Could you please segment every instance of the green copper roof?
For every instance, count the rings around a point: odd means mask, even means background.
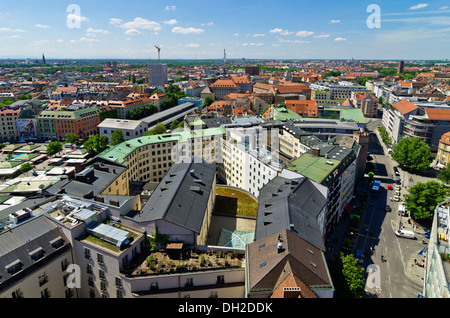
[[[137,149],[144,146],[165,142],[187,142],[194,138],[216,136],[225,134],[225,129],[221,127],[217,127],[215,128],[211,128],[199,130],[176,132],[169,134],[165,134],[148,136],[144,136],[129,140],[121,143],[104,151],[96,156],[107,160],[123,164],[128,156]]]

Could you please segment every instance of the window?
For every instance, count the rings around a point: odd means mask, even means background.
[[[94,281],[92,276],[88,276],[88,285],[92,287],[94,286]]]
[[[115,284],[117,288],[122,288],[122,282],[120,277],[115,277]]]
[[[61,267],[62,271],[65,271],[67,268],[69,264],[68,260],[66,259],[65,259],[61,261]]]
[[[216,283],[219,284],[223,284],[225,283],[224,276],[225,275],[219,275],[218,274]]]
[[[116,291],[116,294],[117,298],[123,298],[123,291],[119,289]]]
[[[185,287],[190,287],[194,286],[193,282],[193,278],[186,278]]]
[[[50,298],[50,293],[46,287],[45,289],[41,291],[41,298]]]
[[[40,247],[28,253],[32,260],[37,261],[43,257],[44,255],[44,250]]]
[[[65,297],[68,298],[72,298],[74,294],[73,290],[71,289],[66,289],[65,292]]]
[[[99,270],[99,275],[100,279],[104,280],[105,278],[105,272],[103,270]]]
[[[48,282],[48,276],[44,273],[43,273],[39,275],[38,278],[39,282],[39,286],[43,286],[44,284]]]
[[[12,292],[12,298],[24,298],[23,294],[20,289],[15,290],[17,291]]]
[[[91,298],[95,298],[95,293],[94,289],[90,289],[89,291],[89,295]]]
[[[103,255],[99,253],[97,253],[97,260],[99,264],[104,264],[103,257]]]
[[[150,286],[150,290],[158,290],[159,288],[158,283],[159,282],[156,281],[152,282]]]
[[[93,273],[92,269],[92,265],[91,264],[87,264],[86,268],[87,274],[92,274]]]
[[[85,258],[90,259],[91,257],[90,250],[86,248],[85,249]]]

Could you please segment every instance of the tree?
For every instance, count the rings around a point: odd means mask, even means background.
[[[115,129],[111,134],[111,140],[110,145],[113,146],[121,143],[125,141],[122,131],[119,129]]]
[[[79,140],[79,136],[75,133],[69,133],[65,135],[65,140],[67,143],[76,144]]]
[[[204,107],[208,107],[209,106],[213,103],[214,103],[214,99],[212,97],[208,96],[206,98],[205,96]]]
[[[63,146],[63,144],[55,141],[56,142],[50,142],[47,146],[46,150],[48,155],[53,155],[61,151]]]
[[[108,139],[106,136],[97,134],[95,135],[90,135],[87,141],[84,142],[84,148],[92,155],[94,155],[100,153],[108,148]]]
[[[144,134],[145,136],[156,135],[162,134],[166,132],[167,130],[167,128],[162,123],[158,123],[155,127],[154,129],[150,130]]]
[[[342,268],[342,272],[348,285],[350,291],[354,298],[362,298],[365,293],[365,281],[363,275],[364,268],[357,268],[357,261],[353,254],[345,255],[341,253]]]
[[[450,167],[448,164],[443,168],[441,169],[439,175],[438,173],[437,178],[443,182],[448,185],[450,184]]]
[[[413,186],[409,189],[409,193],[405,195],[405,205],[406,209],[410,211],[412,216],[417,220],[421,220],[428,221],[432,218],[434,210],[439,202],[443,201],[447,194],[448,194],[449,190],[444,184],[434,181],[430,181],[426,183],[418,183]]]
[[[20,170],[22,173],[26,173],[31,170],[32,170],[34,166],[29,162],[25,162],[27,163],[22,164],[20,168]]]
[[[421,172],[428,170],[430,166],[433,159],[431,154],[430,147],[421,141],[419,137],[412,138],[403,138],[398,144],[394,146],[392,154],[391,153],[392,158],[405,168]]]

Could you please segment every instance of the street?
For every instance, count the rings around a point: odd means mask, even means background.
[[[418,227],[414,228],[408,221],[409,217],[399,215],[398,209],[401,202],[390,201],[394,194],[394,190],[387,190],[388,185],[395,186],[394,168],[397,164],[391,158],[376,131],[379,121],[375,121],[368,124],[371,133],[369,151],[374,159],[372,162],[376,164],[378,172],[373,179],[381,181],[381,188],[378,196],[372,194],[368,200],[360,223],[360,235],[366,228],[366,234],[357,236],[354,248],[363,250],[363,265],[367,272],[366,291],[380,298],[417,298],[422,293],[424,269],[415,264],[414,260],[422,261],[421,255],[417,254],[426,246],[422,242],[425,230]],[[402,182],[400,193],[400,199],[407,192],[407,188],[414,184],[414,179],[423,180],[415,176],[411,176],[406,172],[400,171]],[[397,237],[394,232],[400,228],[401,223],[406,230],[415,231],[416,240]],[[385,212],[384,208],[386,204],[391,205],[391,212]]]

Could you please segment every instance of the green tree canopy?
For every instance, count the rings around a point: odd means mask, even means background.
[[[29,162],[25,162],[25,163],[21,165],[20,170],[23,173],[27,173],[28,171],[32,170],[34,166]]]
[[[394,146],[392,154],[391,153],[392,158],[405,168],[421,172],[428,170],[433,159],[431,154],[430,147],[421,141],[419,137],[415,137],[413,138],[403,138],[398,144]]]
[[[155,127],[154,129],[148,131],[144,134],[145,136],[156,135],[162,134],[166,132],[167,130],[166,126],[164,124],[160,123],[158,123]]]
[[[110,145],[113,146],[121,143],[125,141],[122,131],[119,129],[115,129],[111,134],[111,140]]]
[[[65,135],[65,140],[67,143],[76,144],[79,140],[79,136],[75,133],[69,133]]]
[[[46,150],[48,155],[53,155],[61,151],[63,146],[61,142],[56,142],[50,142],[47,146]]]
[[[363,276],[364,268],[357,268],[357,261],[353,254],[345,255],[341,253],[342,268],[342,272],[348,285],[350,291],[354,298],[363,298],[365,291],[365,281]]]
[[[449,190],[444,184],[434,181],[430,181],[426,183],[418,183],[413,186],[409,189],[409,193],[405,195],[405,203],[406,209],[410,211],[412,216],[417,220],[422,220],[426,221],[431,219],[433,215],[435,209],[438,203],[444,200],[446,196],[449,192]]]
[[[94,155],[100,153],[108,148],[108,139],[106,136],[97,134],[95,135],[90,135],[87,141],[84,142],[84,147],[90,154]]]
[[[443,182],[448,185],[450,184],[450,167],[448,164],[443,168],[441,169],[439,175],[438,173],[437,178]]]

